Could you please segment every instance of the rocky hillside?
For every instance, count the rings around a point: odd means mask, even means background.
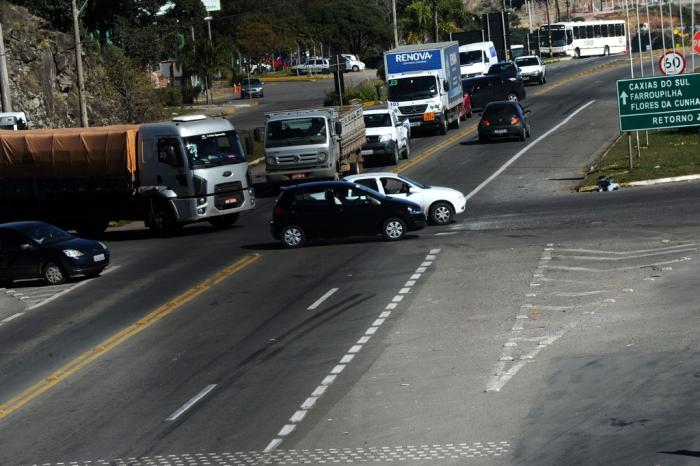
[[[73,39],[71,35],[49,30],[47,22],[32,15],[25,9],[0,0],[0,20],[3,26],[13,110],[26,112],[31,128],[62,127],[78,126],[80,119],[77,88],[76,64]],[[95,50],[90,50],[89,44],[84,49],[84,68],[86,79],[88,114],[91,126],[126,122],[134,119],[126,108],[129,104],[124,95],[117,92],[103,61]]]

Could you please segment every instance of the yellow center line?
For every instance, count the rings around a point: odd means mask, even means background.
[[[262,254],[256,253],[251,253],[238,260],[229,266],[224,268],[170,301],[162,305],[89,350],[78,356],[49,375],[43,378],[0,405],[0,420],[6,417],[76,373],[92,362],[108,353],[132,337],[140,333],[204,293],[227,278],[248,266],[260,258]]]

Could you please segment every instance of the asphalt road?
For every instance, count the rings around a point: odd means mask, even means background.
[[[696,306],[698,184],[690,184],[578,195],[570,191],[592,158],[617,134],[614,80],[625,76],[625,64],[589,72],[612,59],[575,60],[549,67],[548,85],[528,87],[526,106],[532,110],[533,137],[529,141],[476,145],[472,122],[444,137],[421,135],[414,140],[414,157],[397,169],[426,183],[454,187],[470,195],[467,215],[448,227],[430,227],[397,244],[372,239],[319,242],[297,251],[280,250],[267,231],[272,199],[267,197],[232,230],[217,231],[203,225],[187,226],[180,237],[158,239],[136,226],[108,231],[107,238],[117,269],[31,311],[14,302],[1,312],[25,313],[0,325],[0,453],[0,465],[71,463],[164,465],[336,463],[489,464],[686,464],[699,454],[698,432]],[[266,89],[265,104],[235,115],[235,125],[256,119],[267,106],[314,105],[325,83],[284,83],[279,93]]]

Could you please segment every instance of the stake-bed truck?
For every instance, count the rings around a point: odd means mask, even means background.
[[[238,135],[231,123],[223,118],[209,118],[202,116],[184,116],[169,122],[138,125],[0,132],[0,222],[27,219],[41,219],[69,228],[74,228],[84,235],[97,235],[104,231],[110,221],[129,220],[143,220],[147,226],[160,231],[171,230],[183,224],[206,220],[218,227],[233,225],[240,212],[253,208],[255,204],[254,192],[248,182],[246,157]]]
[[[398,108],[400,116],[409,120],[412,127],[428,127],[436,129],[440,134],[446,134],[449,126],[458,129],[460,122],[460,108],[463,98],[460,76],[459,44],[455,41],[401,46],[388,51],[384,55],[389,104],[390,108]]]

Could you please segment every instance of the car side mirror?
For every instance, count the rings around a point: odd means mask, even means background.
[[[418,188],[414,187],[410,187],[408,191],[408,194],[416,194],[420,192],[420,190]]]

